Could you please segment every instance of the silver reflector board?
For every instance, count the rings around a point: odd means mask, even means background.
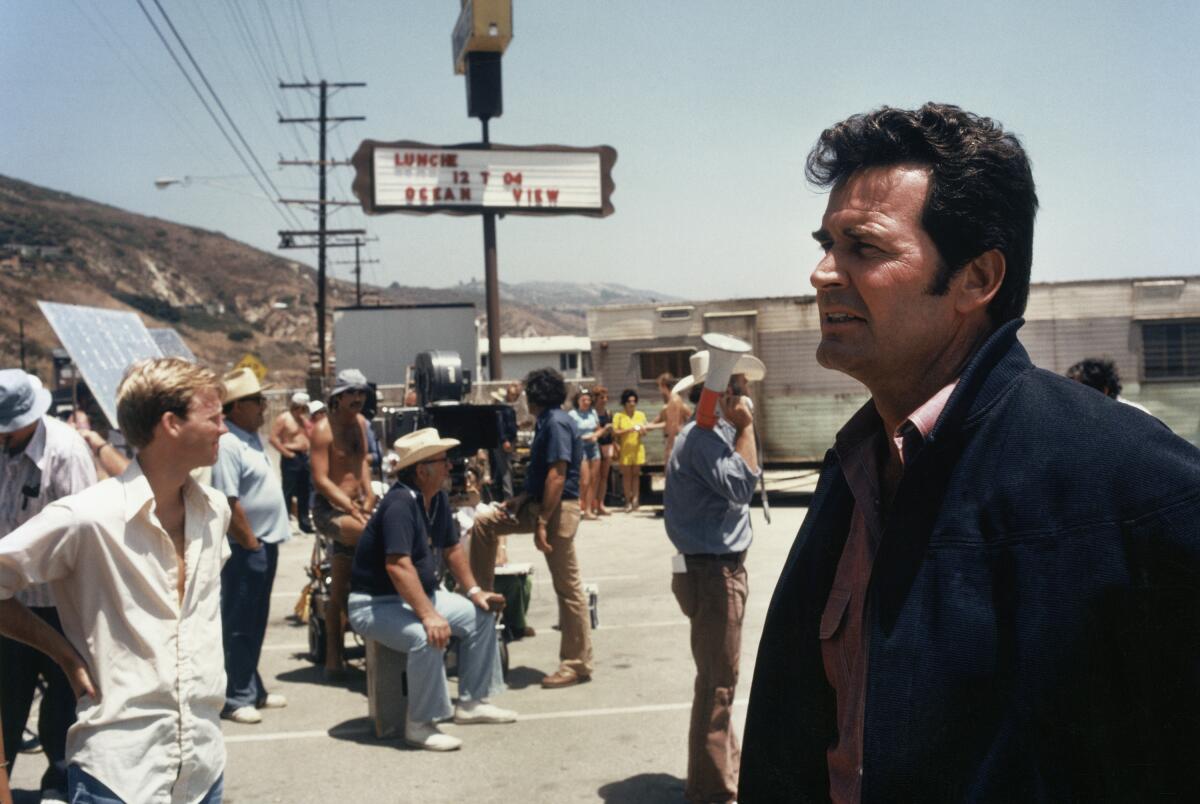
[[[189,348],[175,329],[168,327],[164,328],[149,328],[148,331],[164,357],[179,357],[193,363],[197,362],[194,354]]]
[[[164,356],[136,313],[91,307],[38,301],[39,306],[64,348],[69,354],[112,427],[117,428],[116,405],[116,390],[128,366],[138,360]]]

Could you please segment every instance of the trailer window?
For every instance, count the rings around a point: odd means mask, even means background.
[[[1148,323],[1142,324],[1143,377],[1147,381],[1160,380],[1195,379],[1200,377],[1200,321],[1176,321],[1174,322]]]
[[[688,359],[695,350],[691,348],[680,349],[647,351],[639,353],[640,380],[653,382],[663,373],[669,373],[676,377],[683,377],[691,373]]]

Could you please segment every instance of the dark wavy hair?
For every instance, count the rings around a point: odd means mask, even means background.
[[[1066,372],[1066,376],[1070,379],[1095,389],[1113,398],[1117,397],[1122,389],[1122,385],[1114,362],[1108,359],[1094,358],[1087,358],[1072,365]]]
[[[1005,256],[1006,271],[1003,283],[987,309],[994,327],[1023,315],[1028,297],[1032,258],[1034,224],[1038,203],[1029,160],[1017,136],[1003,130],[999,123],[949,104],[927,103],[917,110],[905,110],[886,107],[851,117],[825,130],[808,156],[805,175],[813,184],[826,189],[839,185],[859,169],[906,164],[928,166],[931,181],[921,220],[943,260],[928,291],[937,296],[947,292],[951,278],[975,257],[994,248]]]
[[[554,369],[547,367],[529,372],[524,380],[525,391],[528,402],[544,409],[561,408],[567,397],[566,386],[562,375]]]
[[[625,405],[630,398],[640,401],[640,397],[636,389],[628,388],[623,390],[620,396],[620,401],[622,406]]]

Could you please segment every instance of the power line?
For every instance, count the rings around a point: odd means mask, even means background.
[[[207,112],[239,159],[276,210],[287,223],[298,225],[298,221],[292,211],[277,203],[278,192],[273,196],[263,183],[231,137],[174,51],[144,4],[142,0],[136,0],[140,8],[171,57],[204,107]]]
[[[189,60],[245,149],[248,154],[257,166],[263,177],[275,193],[274,197],[278,198],[280,194],[244,137],[194,57],[168,15],[163,8],[159,0],[152,0],[187,56]],[[299,222],[289,209],[289,213],[298,226]],[[143,0],[138,0],[140,6]]]
[[[204,3],[185,5],[189,12],[198,16],[201,24],[210,37],[212,46],[219,55],[218,64],[236,73],[234,54],[237,50],[236,43],[230,41],[228,35],[218,35],[210,23],[207,15],[204,11]],[[281,152],[279,145],[280,133],[275,126],[267,126],[260,114],[260,106],[258,102],[252,103],[248,93],[249,82],[235,80],[229,82],[237,96],[247,108],[251,119],[252,127],[263,134],[262,140],[268,142],[277,152]]]
[[[179,130],[203,156],[215,165],[220,163],[213,154],[196,135],[192,126],[186,125],[183,120],[187,116],[171,99],[171,95],[161,84],[154,80],[154,72],[146,67],[137,54],[104,13],[100,4],[93,9],[116,39],[133,59],[136,65],[130,63],[125,54],[95,22],[79,0],[72,0],[80,14],[117,57],[121,63],[154,101],[167,115]]]

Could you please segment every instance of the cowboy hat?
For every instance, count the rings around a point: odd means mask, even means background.
[[[679,381],[671,390],[672,394],[682,395],[690,391],[693,386],[704,382],[707,377],[709,362],[709,350],[702,350],[691,355],[689,359],[692,373]],[[743,354],[738,359],[733,369],[732,374],[744,374],[747,380],[753,382],[762,380],[765,375],[765,365],[760,359],[749,354]]]
[[[243,367],[231,371],[224,375],[222,382],[225,390],[224,402],[227,404],[243,398],[256,395],[271,387],[271,385],[261,385],[255,373],[248,367]]]
[[[51,392],[44,388],[38,378],[20,369],[5,369],[0,372],[0,433],[10,433],[21,429],[35,422],[49,409],[52,399]]]
[[[448,450],[459,445],[461,441],[451,438],[441,438],[434,427],[420,429],[396,439],[392,446],[398,458],[395,470],[399,471],[431,456]]]

